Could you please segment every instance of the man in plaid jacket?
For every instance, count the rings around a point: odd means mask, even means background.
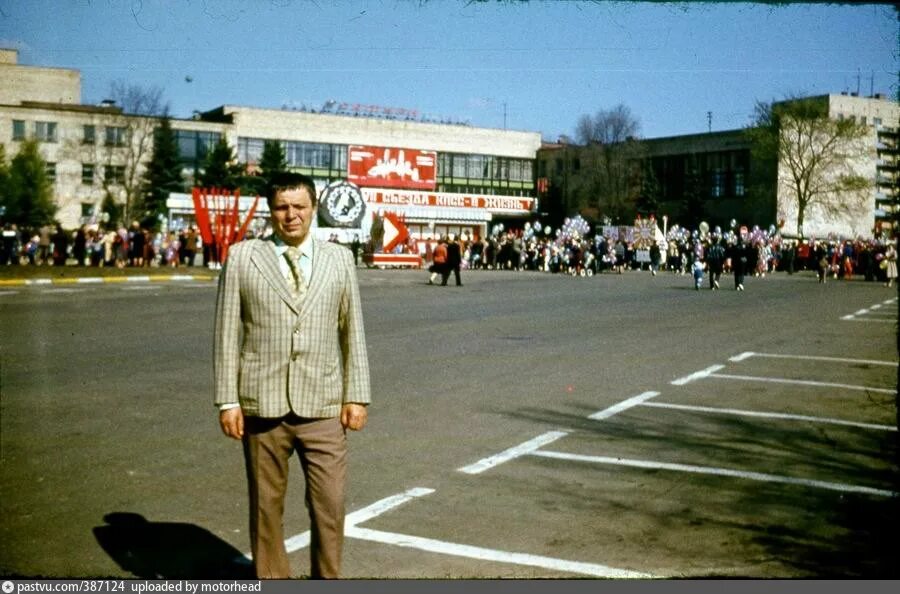
[[[309,177],[289,173],[274,186],[268,198],[274,236],[244,241],[231,246],[219,280],[216,312],[214,353],[215,399],[223,433],[243,442],[250,497],[250,532],[254,569],[259,578],[290,578],[291,572],[284,544],[282,520],[290,456],[297,450],[306,481],[306,502],[310,518],[311,577],[339,578],[344,528],[344,490],[347,462],[346,429],[361,430],[366,423],[370,392],[369,369],[356,271],[351,252],[340,245],[315,240],[309,232],[317,204],[315,184]]]

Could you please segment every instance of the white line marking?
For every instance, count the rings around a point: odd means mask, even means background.
[[[83,292],[87,289],[65,288],[51,288],[49,289],[44,289],[42,292],[45,294],[74,293],[78,293]]]
[[[641,404],[642,406],[698,412],[704,412],[766,418],[796,420],[850,426],[876,430],[897,431],[896,427],[888,425],[882,425],[828,418],[782,413],[763,412],[746,410],[684,405],[666,403],[649,402]]]
[[[848,315],[843,316],[842,315],[841,320],[849,321],[853,321],[855,318],[856,317],[852,314],[848,314]]]
[[[859,310],[853,315],[865,315],[870,310],[866,309],[861,309],[863,310]]]
[[[125,282],[150,282],[150,276],[127,276],[129,277],[125,277]]]
[[[896,298],[892,298],[881,303],[884,305],[890,305],[896,302]]]
[[[729,361],[734,362],[741,362],[752,357],[757,355],[757,353],[751,352],[745,352],[738,355],[730,358]]]
[[[587,418],[594,420],[602,420],[610,417],[623,411],[638,405],[660,394],[659,392],[649,391],[628,399],[598,412],[592,414]]]
[[[407,535],[385,532],[355,527],[350,527],[346,534],[350,537],[436,553],[487,561],[515,564],[606,578],[652,578],[652,575],[600,565],[527,554],[508,552],[460,544]]]
[[[771,378],[752,376],[731,375],[725,374],[713,374],[709,377],[725,379],[730,379],[746,381],[753,381],[799,385],[822,387],[831,387],[859,391],[863,391],[879,393],[894,394],[897,389],[886,389],[855,385],[811,381],[805,380],[796,380],[777,378]]]
[[[158,290],[159,288],[158,286],[148,285],[146,286],[125,286],[121,287],[121,290],[128,291],[143,291]]]
[[[0,296],[11,295],[19,294],[18,293],[18,291],[0,291]]]
[[[811,479],[804,479],[730,469],[639,460],[597,456],[590,456],[548,451],[537,451],[530,455],[558,459],[598,463],[649,469],[657,469],[732,477],[759,481],[801,485],[844,492],[851,492],[890,497],[898,496],[897,492],[869,487],[815,480]]]
[[[53,283],[52,279],[30,279],[25,281],[26,285],[48,285]]]
[[[367,507],[347,515],[345,519],[345,526],[354,526],[374,518],[392,509],[419,497],[433,493],[435,489],[423,488],[413,488],[403,493],[385,498]]]
[[[880,319],[862,318],[853,317],[849,318],[842,318],[847,321],[860,322],[885,323],[892,323],[895,321],[890,319]]]
[[[102,277],[84,277],[82,278],[78,278],[75,282],[79,284],[102,284],[104,281]]]
[[[458,471],[469,474],[477,474],[508,461],[532,452],[543,446],[548,444],[568,434],[568,431],[552,431],[536,437],[519,445],[479,461],[473,464],[458,469]]]
[[[869,364],[874,365],[897,366],[899,362],[893,361],[877,360],[859,359],[841,358],[822,356],[796,355],[761,353],[753,353],[754,356],[759,357],[771,358],[790,359],[809,360],[835,362],[855,364]]]
[[[724,368],[724,365],[714,365],[705,369],[675,380],[670,383],[673,385],[684,385],[695,380],[704,378],[709,376],[715,372]]]
[[[345,535],[348,535],[348,530],[357,524],[371,519],[411,500],[416,497],[423,496],[434,492],[434,489],[422,488],[413,488],[403,493],[385,498],[374,503],[367,507],[347,515],[345,519]],[[305,531],[289,538],[284,541],[287,552],[291,553],[309,546],[311,535],[310,531]],[[252,553],[248,552],[235,560],[252,560]]]
[[[873,310],[877,310],[881,308],[882,306],[882,304],[877,304],[873,305],[868,309]]]

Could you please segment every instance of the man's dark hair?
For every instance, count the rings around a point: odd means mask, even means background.
[[[301,188],[305,188],[309,194],[313,208],[317,203],[317,194],[315,184],[312,178],[306,175],[294,172],[280,172],[271,178],[268,183],[267,200],[270,208],[277,193],[286,190]]]

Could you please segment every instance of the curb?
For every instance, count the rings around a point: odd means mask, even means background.
[[[19,286],[52,285],[95,284],[116,284],[131,283],[164,282],[209,281],[215,281],[218,277],[214,276],[200,275],[141,275],[139,276],[102,277],[62,278],[53,279],[49,278],[19,279],[0,279],[0,287]]]

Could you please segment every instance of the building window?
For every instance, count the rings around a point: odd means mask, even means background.
[[[94,173],[95,169],[93,164],[82,164],[82,184],[89,185],[93,185],[94,181]]]
[[[259,163],[264,149],[264,140],[252,138],[239,138],[237,149],[237,160],[248,165],[255,165]]]
[[[106,135],[105,142],[106,146],[124,146],[126,138],[126,127],[106,127],[105,131]]]
[[[874,118],[873,121],[874,125],[877,126],[882,126],[883,121],[882,118]]]
[[[26,128],[25,121],[21,120],[13,120],[13,125],[12,140],[17,141],[25,140],[26,136]]]
[[[47,177],[50,181],[56,181],[56,163],[50,162],[45,163],[45,169]]]
[[[88,220],[92,219],[95,213],[96,206],[91,203],[81,203],[81,216],[82,220]]]
[[[737,197],[743,197],[745,194],[745,180],[743,172],[738,171],[734,173],[734,195]]]
[[[35,136],[37,140],[44,142],[57,142],[57,126],[56,122],[43,122],[39,121],[35,123]]]
[[[95,125],[83,125],[83,144],[95,144],[96,129]]]
[[[711,197],[722,197],[724,194],[725,178],[725,174],[720,169],[712,173],[712,178]]]
[[[116,166],[112,165],[106,167],[106,179],[109,184],[118,185],[124,184],[125,180],[125,166]]]

